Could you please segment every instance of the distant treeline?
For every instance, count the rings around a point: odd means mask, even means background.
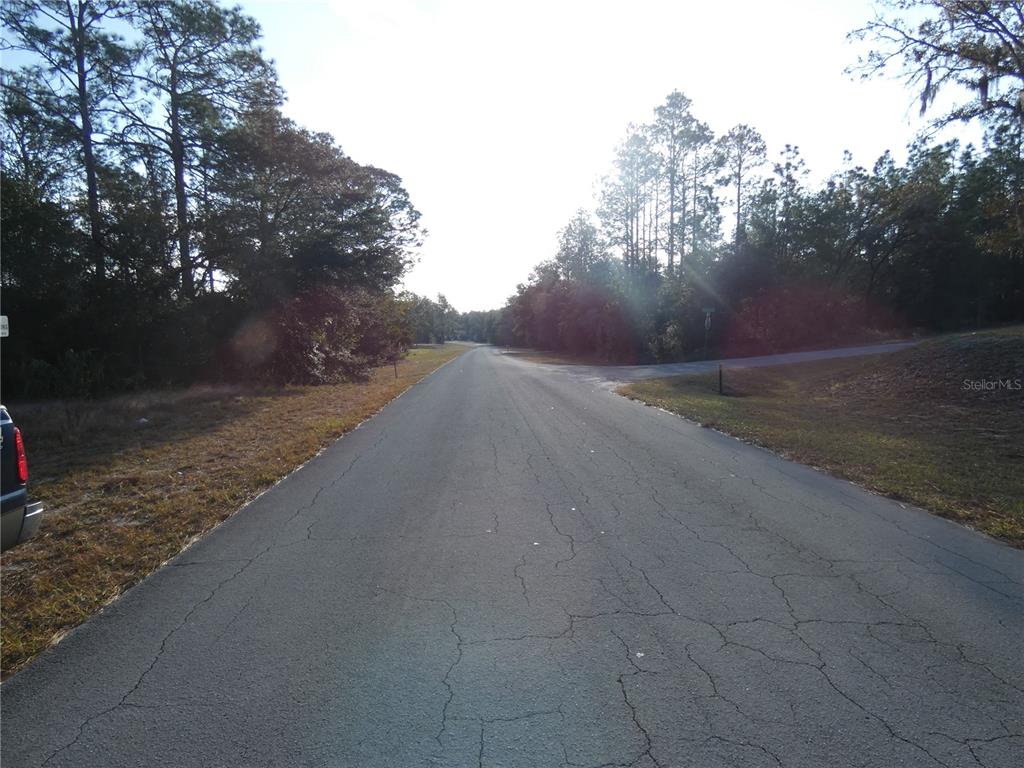
[[[259,49],[260,29],[251,16],[206,0],[10,0],[2,5],[3,43],[17,69],[3,69],[0,283],[12,334],[2,342],[2,390],[5,400],[104,393],[122,389],[217,380],[316,383],[362,376],[369,366],[398,356],[409,344],[458,338],[554,349],[618,360],[675,359],[702,351],[706,310],[714,310],[709,340],[720,352],[766,350],[851,340],[907,327],[942,329],[1024,320],[1024,84],[1021,4],[892,0],[893,13],[859,31],[883,47],[863,65],[870,71],[899,61],[927,107],[938,88],[952,81],[973,89],[979,97],[938,121],[981,119],[987,130],[982,148],[916,143],[902,166],[885,154],[870,170],[847,163],[822,185],[810,186],[798,148],[787,146],[772,163],[757,131],[742,124],[716,137],[682,93],[672,92],[647,126],[630,126],[594,212],[579,211],[562,231],[552,259],[542,263],[502,310],[457,314],[447,302],[394,292],[420,239],[419,216],[397,175],[352,161],[328,135],[310,131],[283,117],[276,71]]]
[[[915,12],[932,13],[913,27],[899,17],[910,13],[906,3],[890,3],[894,17],[881,17],[853,35],[875,40],[882,47],[861,66],[868,74],[902,59],[907,81],[921,90],[922,107],[929,106],[939,85],[955,81],[974,90],[978,98],[936,119],[935,125],[979,118],[986,129],[982,148],[916,141],[901,165],[886,152],[870,169],[854,165],[850,156],[823,184],[811,185],[798,147],[788,145],[770,161],[764,141],[754,128],[740,124],[718,136],[694,114],[690,100],[677,90],[655,109],[651,123],[630,127],[614,159],[614,171],[602,181],[597,211],[580,210],[560,232],[553,259],[542,262],[501,311],[462,314],[460,333],[468,339],[562,351],[612,360],[673,360],[703,354],[707,311],[711,310],[711,349],[721,354],[742,354],[855,341],[912,329],[944,330],[1024,320],[1024,49],[1020,3],[943,3],[938,0],[914,0]],[[993,14],[1004,32],[994,33]]]
[[[4,44],[24,66],[3,72],[2,301],[12,332],[3,342],[3,394],[6,399],[99,394],[119,389],[217,379],[282,382],[327,382],[362,375],[368,366],[399,354],[413,339],[414,296],[395,297],[393,288],[410,264],[409,249],[420,241],[419,217],[397,175],[352,161],[327,134],[311,132],[284,117],[275,69],[259,50],[260,26],[242,11],[203,0],[8,0],[2,10]]]

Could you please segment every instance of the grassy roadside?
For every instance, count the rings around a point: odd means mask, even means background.
[[[330,442],[359,424],[420,379],[468,348],[460,345],[415,348],[397,365],[398,379],[390,365],[373,371],[368,381],[327,386],[257,390],[234,387],[200,388],[120,397],[100,402],[58,402],[10,407],[25,436],[30,463],[32,496],[45,502],[48,512],[38,537],[3,554],[0,586],[3,677],[7,677],[64,634],[135,583]],[[287,439],[268,439],[268,428]]]
[[[1024,327],[943,337],[900,352],[871,357],[821,361],[768,368],[725,370],[725,396],[717,394],[717,374],[649,380],[622,387],[620,392],[840,476],[897,499],[902,499],[1024,548],[1024,391],[1015,388],[977,389],[964,382],[1024,379]]]

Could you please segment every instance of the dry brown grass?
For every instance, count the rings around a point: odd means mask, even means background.
[[[1013,389],[978,391],[964,386],[964,380],[1024,380],[1024,327],[943,337],[900,352],[871,357],[822,361],[768,368],[725,370],[726,395],[717,394],[717,374],[651,380],[622,387],[621,392],[771,449],[797,461],[822,468],[889,496],[910,502],[1003,539],[1024,548],[1024,391]]]
[[[11,405],[11,411],[25,436],[31,468],[30,491],[48,510],[38,537],[2,555],[2,671],[4,678],[21,667],[44,648],[164,563],[195,537],[202,535],[330,442],[359,424],[417,381],[467,348],[459,345],[415,348],[397,365],[398,379],[390,365],[373,371],[369,381],[329,386],[255,390],[236,387],[210,387],[118,397],[110,400]]]

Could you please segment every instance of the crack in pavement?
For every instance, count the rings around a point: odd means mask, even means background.
[[[816,735],[838,724],[845,731],[834,760],[880,765],[998,765],[1024,745],[1019,720],[1024,690],[1012,653],[1019,636],[1017,574],[1008,555],[961,531],[920,527],[887,502],[799,469],[655,411],[578,391],[549,379],[535,388],[528,367],[523,379],[481,379],[465,397],[453,397],[450,378],[440,384],[445,400],[410,403],[354,452],[332,454],[334,464],[298,475],[296,500],[264,513],[273,523],[242,542],[250,558],[211,557],[212,548],[168,567],[193,569],[197,582],[134,661],[96,703],[70,709],[62,730],[22,764],[86,762],[99,755],[121,719],[171,724],[201,716],[212,731],[249,719],[265,727],[262,711],[204,709],[211,691],[243,698],[227,673],[277,653],[287,676],[264,689],[274,740],[293,748],[307,738],[323,756],[365,765],[385,756],[396,764],[523,764],[538,745],[566,768],[658,768],[701,760],[804,768],[824,761]],[[153,703],[179,657],[205,651],[226,674]],[[205,748],[225,765],[257,758],[263,734],[217,735]],[[250,617],[264,594],[299,624],[268,633]],[[367,601],[368,625],[333,626],[349,607]],[[340,706],[375,714],[373,724],[329,717]],[[155,729],[124,745],[129,751],[160,737]],[[62,657],[35,666],[65,674]],[[323,599],[338,601],[331,612],[318,610]],[[489,352],[465,360],[493,364]]]
[[[89,726],[96,721],[110,714],[128,703],[128,698],[138,691],[147,677],[159,662],[166,650],[167,644],[181,629],[187,625],[194,614],[204,605],[210,602],[224,586],[233,581],[267,553],[283,544],[272,538],[270,543],[255,555],[247,559],[208,561],[217,564],[228,562],[241,562],[242,566],[229,576],[216,584],[206,597],[193,604],[185,614],[180,622],[162,638],[156,653],[128,691],[123,694],[117,703],[88,717],[79,723],[74,737],[64,745],[50,752],[40,765],[44,767],[61,754],[75,746],[80,740]],[[313,508],[326,488],[332,488],[345,478],[364,454],[355,457],[345,470],[326,486],[319,486],[308,503],[295,510],[279,527],[284,531],[301,514]],[[187,561],[183,563],[171,563],[172,568],[200,563]],[[373,447],[378,447],[383,439],[383,432]],[[239,611],[229,622],[233,622],[242,611]],[[307,530],[307,539],[311,528],[312,522]],[[242,610],[249,605],[247,601]]]
[[[150,663],[137,679],[133,686],[123,695],[117,703],[87,718],[79,724],[76,734],[71,741],[50,753],[40,765],[46,766],[59,755],[76,745],[82,737],[87,727],[97,720],[113,712],[127,703],[127,699],[140,688],[147,675],[151,672],[165,652],[167,643],[180,629],[184,627],[199,608],[210,601],[222,587],[233,580],[239,575],[251,564],[252,559],[228,577],[220,581],[204,599],[194,604],[186,613],[181,621],[167,634],[162,638],[159,648]]]

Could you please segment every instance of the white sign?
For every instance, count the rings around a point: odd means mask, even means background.
[[[0,315],[0,338],[4,338],[9,336],[9,328],[8,317],[4,315]]]

